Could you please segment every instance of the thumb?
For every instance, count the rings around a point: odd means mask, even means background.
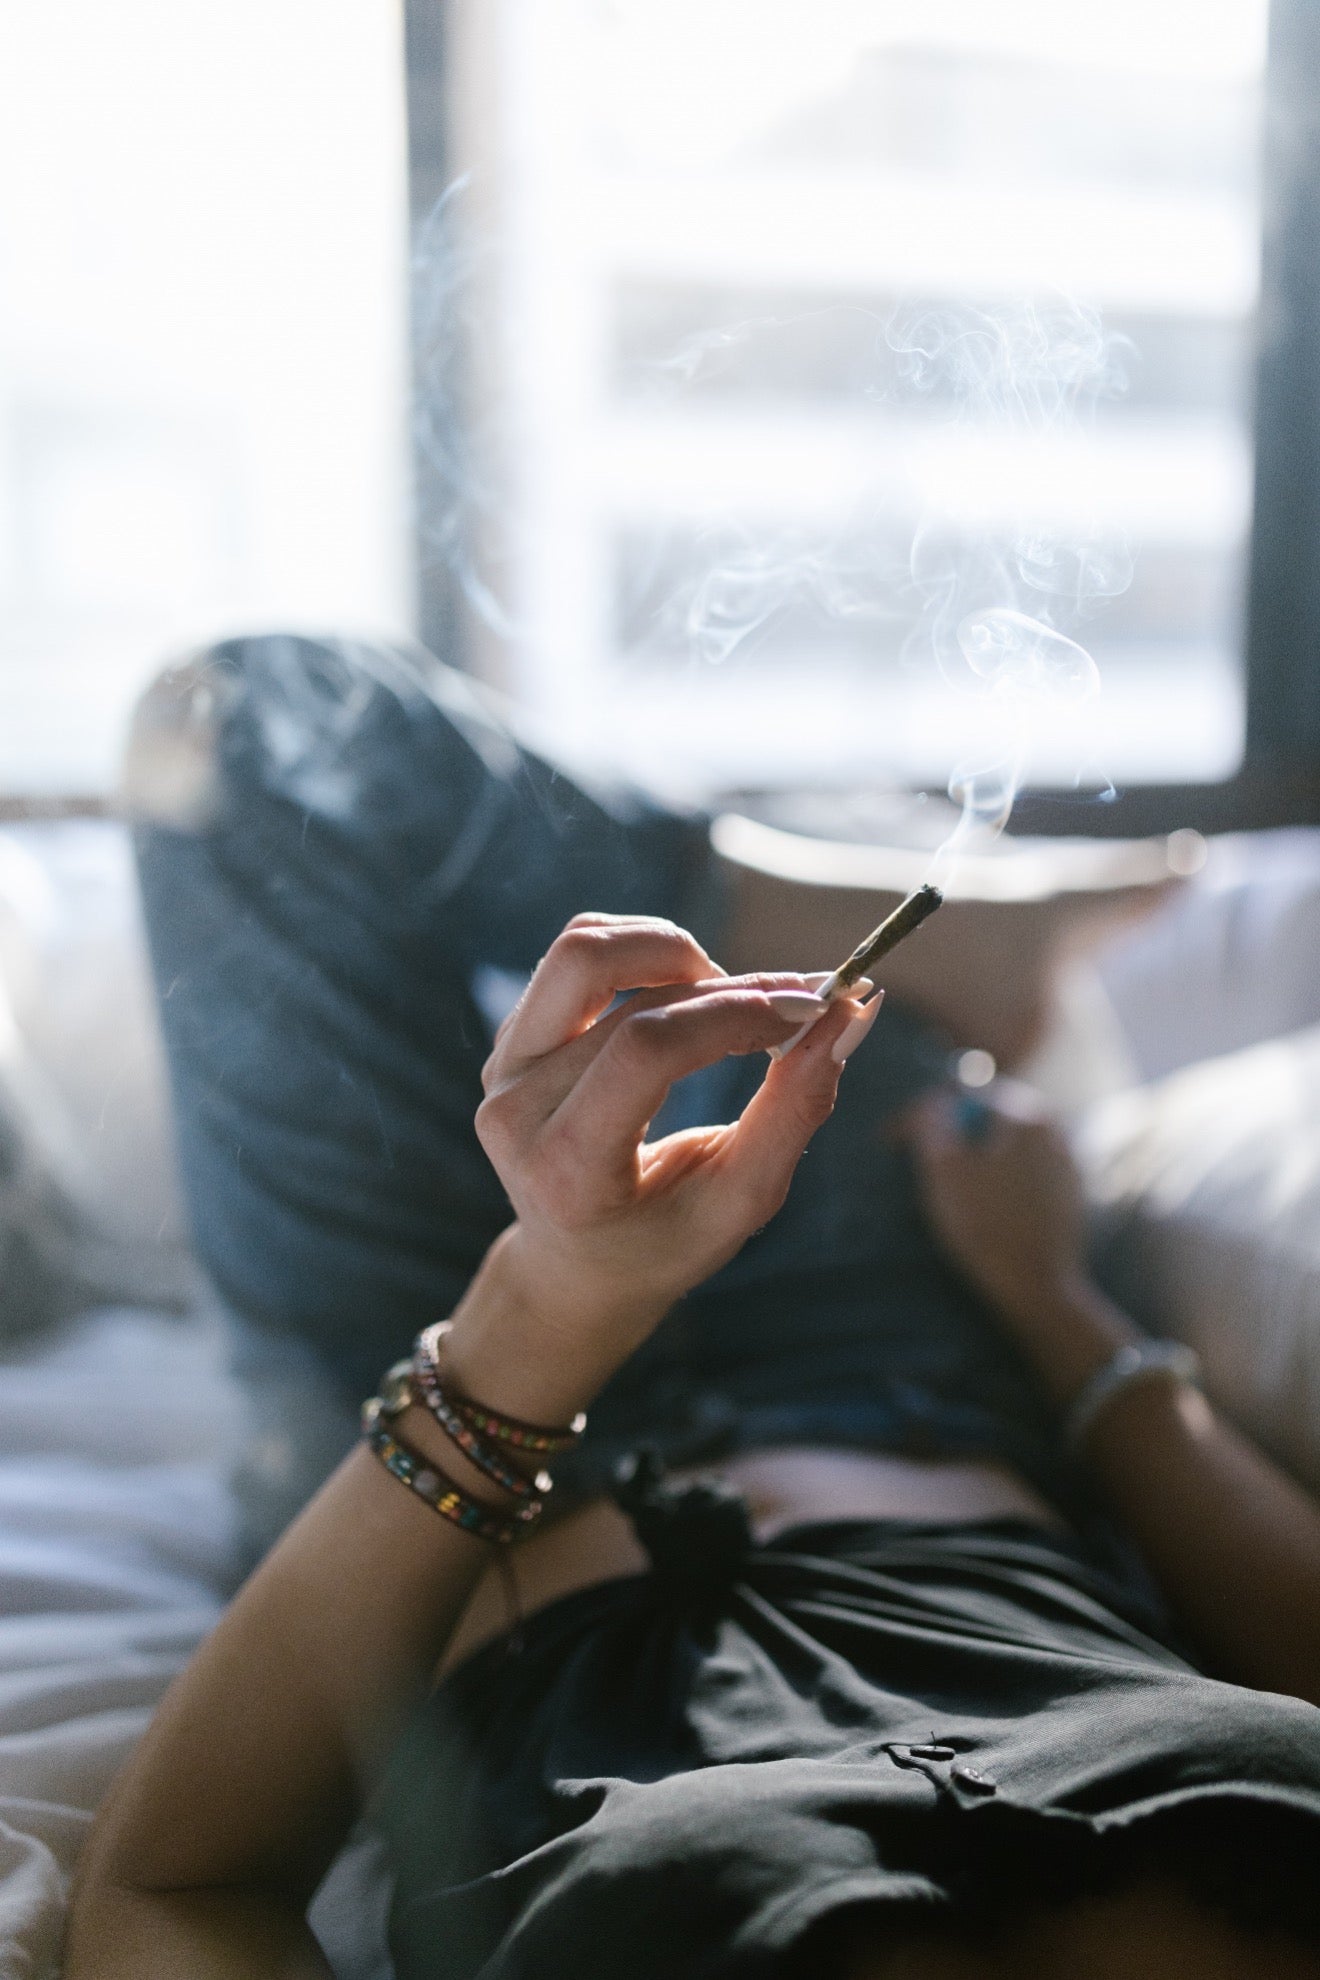
[[[856,1019],[858,1009],[852,1000],[840,1000],[819,1019],[805,1039],[789,1055],[770,1063],[764,1079],[735,1126],[726,1157],[726,1172],[768,1201],[770,1215],[786,1193],[796,1166],[814,1134],[832,1113],[844,1062],[833,1057],[833,1050]]]

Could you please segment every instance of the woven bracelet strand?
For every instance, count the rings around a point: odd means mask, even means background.
[[[568,1426],[554,1427],[533,1424],[500,1414],[471,1399],[449,1390],[446,1394],[447,1407],[472,1430],[505,1446],[535,1454],[552,1454],[572,1449],[580,1440],[587,1426],[586,1414],[578,1412]],[[438,1352],[452,1325],[448,1320],[434,1323],[418,1335],[413,1365],[420,1378],[420,1365],[428,1365],[438,1382]]]
[[[410,1382],[412,1393],[470,1462],[513,1498],[521,1500],[537,1494],[544,1496],[553,1489],[553,1481],[547,1470],[539,1469],[531,1478],[510,1468],[497,1448],[467,1423],[445,1394],[433,1362],[418,1349],[412,1363],[400,1364]]]
[[[509,1515],[494,1512],[466,1494],[440,1467],[412,1447],[394,1428],[386,1404],[376,1396],[363,1405],[363,1434],[374,1455],[392,1475],[440,1515],[477,1538],[504,1547],[541,1517],[544,1502],[539,1498],[527,1498]]]

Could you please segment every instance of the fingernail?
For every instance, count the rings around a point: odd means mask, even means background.
[[[787,1021],[801,1022],[806,1021],[814,1023],[823,1015],[829,1006],[808,992],[783,991],[770,994],[768,1000],[776,1015]]]
[[[879,1014],[883,1001],[883,991],[873,999],[860,1016],[851,1021],[831,1047],[831,1058],[837,1063],[845,1062],[867,1036]]]

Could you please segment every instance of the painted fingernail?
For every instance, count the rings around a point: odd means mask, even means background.
[[[828,1006],[815,996],[807,992],[783,991],[770,994],[768,1000],[776,1015],[787,1021],[799,1022],[806,1021],[813,1023],[823,1016]]]
[[[860,1016],[851,1021],[831,1047],[831,1058],[837,1063],[844,1063],[868,1035],[880,1011],[883,1001],[883,991],[873,999]]]

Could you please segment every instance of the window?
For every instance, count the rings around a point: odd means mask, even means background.
[[[1041,785],[1209,782],[1232,775],[1244,751],[1243,603],[1252,496],[1251,417],[1261,238],[1258,174],[1266,36],[1265,0],[1111,0],[1065,7],[1030,0],[466,0],[452,14],[452,160],[472,175],[453,212],[470,250],[468,412],[477,437],[478,574],[477,657],[577,751],[702,787],[940,783],[981,750],[991,708],[955,637],[963,614],[1000,606],[1046,620],[1094,654],[1103,686],[1095,700],[1046,695],[1027,721],[1025,774]]]
[[[368,0],[27,0],[10,0],[0,72],[0,294],[0,790],[94,794],[110,787],[128,710],[140,685],[179,646],[269,622],[398,628],[411,622],[407,457],[406,231],[402,43],[397,12]]]

